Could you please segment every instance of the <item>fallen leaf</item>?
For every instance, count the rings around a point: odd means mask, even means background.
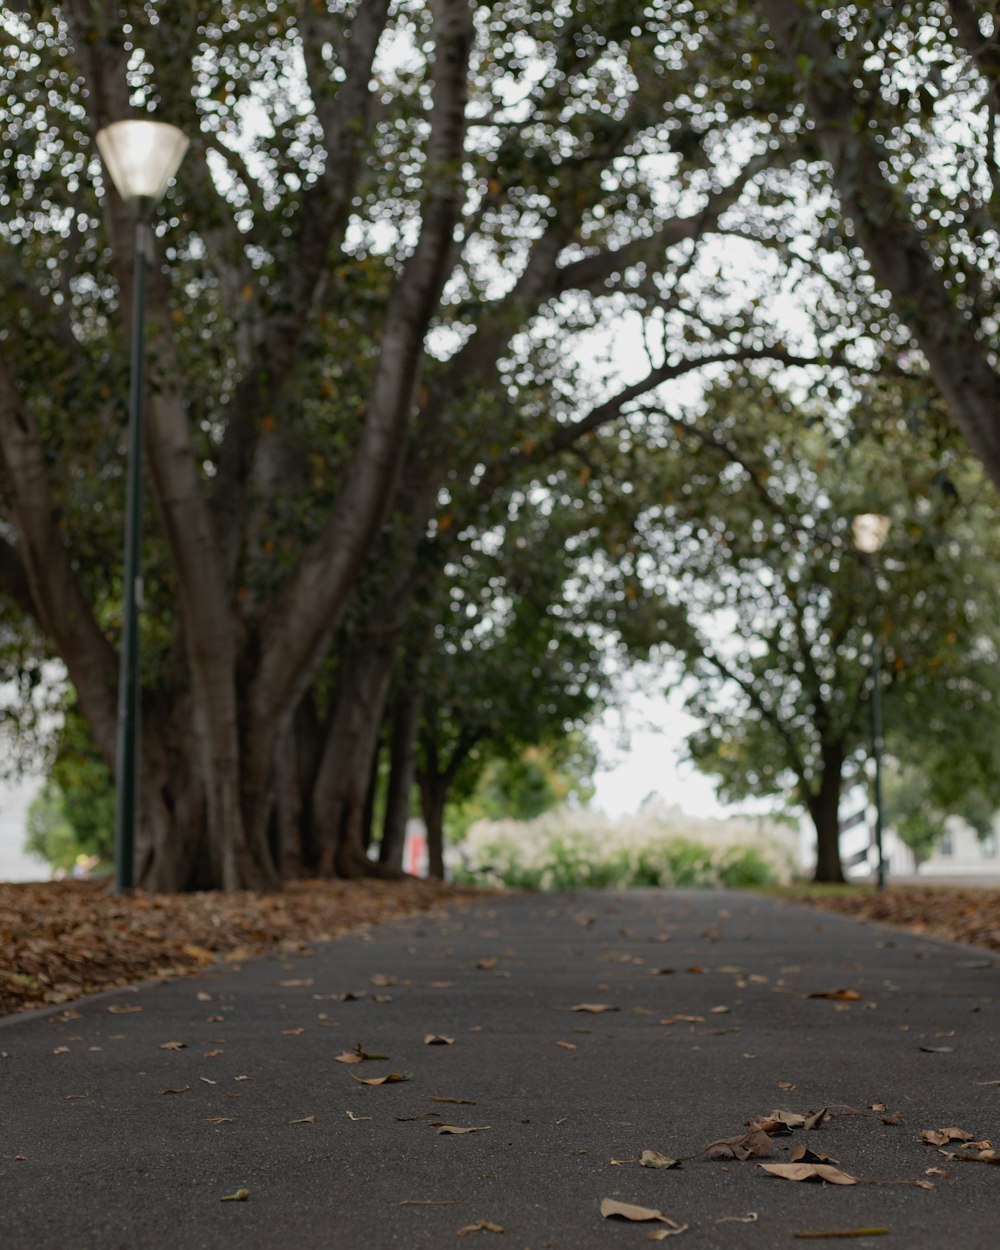
[[[160,1044],[159,1048],[174,1051],[178,1051],[187,1048],[187,1044],[180,1041],[170,1041]]]
[[[680,1234],[688,1230],[690,1226],[688,1224],[684,1224],[655,1231],[648,1234],[647,1240],[654,1241],[659,1241],[664,1240],[668,1237]]]
[[[130,1014],[141,1013],[144,1007],[137,1005],[122,1005],[116,1004],[108,1007],[107,1012],[111,1014]]]
[[[825,1107],[817,1112],[807,1115],[802,1126],[807,1131],[818,1129],[827,1117],[827,1108]]]
[[[394,1000],[391,995],[385,995],[375,994],[371,997],[376,1004],[385,1004],[390,1003]]]
[[[819,1180],[841,1185],[854,1185],[858,1179],[831,1165],[824,1164],[786,1163],[784,1164],[758,1164],[757,1166],[773,1175],[793,1181]]]
[[[685,1022],[689,1023],[704,1022],[705,1018],[703,1016],[691,1015],[676,1015],[668,1018],[660,1020],[659,1024],[666,1025],[671,1025],[677,1022]]]
[[[234,1122],[233,1117],[227,1117],[218,1116],[214,1117],[205,1117],[206,1121],[212,1124],[217,1125]]]
[[[803,1162],[808,1163],[830,1163],[836,1165],[837,1161],[823,1153],[803,1144],[799,1144],[793,1147],[789,1155],[789,1163]]]
[[[52,1053],[55,1055],[61,1054],[65,1054],[70,1053],[70,1047],[62,1045],[53,1049]]]
[[[763,1157],[770,1153],[773,1144],[770,1136],[762,1128],[752,1127],[749,1131],[728,1139],[720,1139],[706,1146],[704,1153],[716,1158],[743,1160],[754,1157]]]
[[[793,1234],[795,1238],[806,1239],[833,1238],[852,1238],[879,1235],[886,1235],[890,1231],[888,1227],[868,1227],[844,1230],[800,1231]]]
[[[355,1121],[373,1120],[373,1116],[361,1116],[354,1113],[353,1111],[348,1110],[344,1112],[350,1120]]]
[[[424,1036],[424,1045],[454,1045],[454,1038],[443,1035],[430,1034],[429,1033]]]
[[[359,1083],[370,1086],[380,1086],[391,1083],[398,1083],[410,1080],[409,1074],[392,1072],[380,1077],[363,1079],[350,1072],[348,1074]]]
[[[621,1010],[616,1006],[600,1003],[580,1003],[567,1009],[573,1012],[584,1012],[594,1014],[599,1014],[607,1012],[615,1012]]]
[[[187,1092],[192,1088],[189,1084],[182,1087],[169,1087],[160,1091],[162,1095],[178,1095]]]
[[[457,1231],[457,1236],[465,1236],[472,1232],[479,1231],[488,1231],[494,1233],[504,1233],[504,1228],[498,1224],[485,1220],[481,1220],[476,1223],[467,1225]]]
[[[381,973],[377,973],[371,977],[371,983],[376,986],[381,988],[393,986],[406,985],[410,982],[390,975]]]
[[[785,1081],[779,1081],[777,1088],[787,1091],[793,1091],[797,1089],[797,1087],[794,1083]]]
[[[87,1092],[80,1094],[71,1094],[63,1096],[64,1100],[85,1100],[88,1096]]]
[[[484,970],[489,970],[495,968],[498,963],[498,957],[494,956],[480,959],[476,964],[476,968]]]
[[[946,1156],[949,1160],[968,1162],[981,1162],[991,1164],[1000,1164],[1000,1155],[994,1149],[986,1149],[981,1151],[960,1153],[947,1153]]]
[[[232,1194],[222,1196],[220,1201],[245,1201],[249,1199],[250,1195],[250,1190],[241,1187]]]
[[[964,1142],[973,1140],[974,1135],[956,1127],[951,1127],[938,1130],[922,1130],[919,1137],[925,1142],[937,1146],[946,1145],[952,1141],[960,1141]]]
[[[199,991],[196,995],[196,1000],[203,1002],[207,1002],[212,1001],[212,995],[204,991]]]
[[[302,1034],[306,1031],[304,1027],[285,1029],[281,1031],[283,1036],[298,1036]]]
[[[824,999],[842,1001],[857,1001],[861,1000],[862,996],[858,991],[850,989],[833,989],[831,990],[813,991],[806,995],[806,999]]]
[[[675,969],[672,967],[660,967],[647,970],[649,976],[658,976],[671,975],[675,973]]]
[[[441,1103],[467,1105],[476,1105],[475,1100],[455,1097],[435,1096],[431,1095],[429,1100]]]
[[[919,1050],[926,1053],[953,1053],[954,1047],[939,1047],[923,1045],[919,1045]]]
[[[296,979],[280,980],[278,983],[279,986],[284,988],[301,987],[311,987],[314,983],[313,977],[312,978]]]
[[[217,1057],[225,1053],[222,1049],[215,1049],[202,1052],[202,1057],[208,1059]]]
[[[557,1041],[556,1044],[559,1047],[564,1048],[570,1050],[576,1050],[578,1045],[564,1041]]]
[[[431,988],[438,989],[452,988],[459,983],[455,981],[434,981],[430,982]]]
[[[714,1223],[734,1222],[747,1223],[752,1223],[757,1221],[758,1217],[758,1213],[754,1212],[748,1212],[747,1216],[741,1217],[728,1216],[726,1217],[720,1217],[712,1222]]]
[[[458,1126],[447,1124],[435,1124],[434,1126],[438,1134],[447,1135],[463,1135],[488,1130],[493,1126]]]
[[[710,1008],[710,1013],[715,1014],[728,1014],[732,1010],[727,1006],[721,1005]]]
[[[213,1086],[218,1084],[218,1081],[202,1076],[198,1078],[202,1082]]]
[[[675,1221],[671,1220],[658,1210],[627,1203],[623,1203],[610,1198],[605,1198],[601,1200],[600,1215],[605,1218],[618,1218],[634,1222],[657,1221],[673,1225]]]
[[[903,1122],[903,1118],[901,1113],[898,1112],[891,1115],[882,1117],[881,1121],[884,1125],[891,1126],[897,1126]]]
[[[389,1055],[371,1052],[366,1052],[358,1042],[351,1051],[335,1056],[335,1061],[346,1064],[354,1064],[366,1061],[388,1061]]]
[[[705,974],[706,970],[705,968],[699,965],[691,965],[685,971],[690,974]]]
[[[309,1115],[300,1119],[294,1120],[288,1123],[295,1124],[311,1124],[315,1123],[316,1119],[315,1115]]]
[[[639,1159],[640,1165],[647,1168],[662,1169],[676,1168],[681,1165],[681,1160],[666,1156],[656,1150],[646,1149],[641,1152]]]
[[[610,1164],[614,1166],[620,1166],[639,1162],[637,1156],[625,1159],[611,1159]]]

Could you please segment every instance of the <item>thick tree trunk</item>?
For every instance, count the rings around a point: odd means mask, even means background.
[[[402,869],[406,830],[410,812],[412,792],[416,774],[417,739],[420,717],[421,698],[418,691],[408,683],[397,695],[393,705],[390,744],[390,772],[382,837],[379,855],[380,862],[397,869]]]
[[[817,852],[814,882],[838,884],[845,881],[840,854],[840,838],[839,811],[844,757],[842,747],[826,747],[823,752],[823,769],[819,791],[809,798],[808,807],[817,835]]]
[[[320,876],[354,877],[374,874],[375,867],[367,856],[363,836],[364,812],[375,748],[389,685],[393,653],[392,640],[383,635],[374,640],[367,636],[348,646],[341,657],[338,679],[321,758],[311,796],[310,830],[318,852],[317,869]]]
[[[441,778],[423,774],[420,778],[420,789],[422,813],[427,833],[428,861],[428,874],[430,878],[443,880],[445,875],[443,850],[444,844],[444,816],[446,805],[447,783]]]

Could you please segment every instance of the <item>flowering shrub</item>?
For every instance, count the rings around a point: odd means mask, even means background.
[[[790,856],[778,843],[760,835],[740,842],[727,837],[726,822],[718,822],[718,830],[702,841],[686,836],[660,818],[646,815],[614,821],[595,813],[563,810],[528,821],[481,821],[474,824],[461,844],[453,879],[459,882],[544,890],[639,886],[732,887],[774,884],[791,876]]]

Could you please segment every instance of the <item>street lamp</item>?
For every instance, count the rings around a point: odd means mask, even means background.
[[[886,873],[883,843],[883,801],[881,771],[883,736],[880,677],[881,648],[877,630],[873,627],[871,633],[871,679],[872,753],[874,762],[875,840],[877,859],[877,890],[885,889]],[[859,514],[852,521],[852,531],[855,548],[866,557],[875,556],[882,547],[890,529],[890,518],[877,514]],[[866,560],[874,585],[878,589],[872,564]]]
[[[189,139],[177,127],[149,119],[132,119],[112,123],[97,133],[96,142],[114,186],[133,214],[133,288],[124,552],[123,622],[119,680],[116,771],[115,863],[117,891],[128,892],[134,884],[135,830],[138,802],[139,720],[138,677],[139,647],[139,616],[142,600],[141,546],[141,515],[145,276],[147,263],[152,260],[151,214],[181,164]]]

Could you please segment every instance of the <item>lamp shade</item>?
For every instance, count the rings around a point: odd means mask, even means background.
[[[868,554],[873,554],[879,551],[883,545],[889,532],[891,522],[888,517],[877,514],[859,514],[852,520],[852,531],[855,548]]]
[[[155,203],[161,198],[180,165],[189,143],[185,134],[173,125],[148,119],[130,119],[112,123],[98,132],[96,141],[110,176],[123,200],[129,203],[144,202]]]

